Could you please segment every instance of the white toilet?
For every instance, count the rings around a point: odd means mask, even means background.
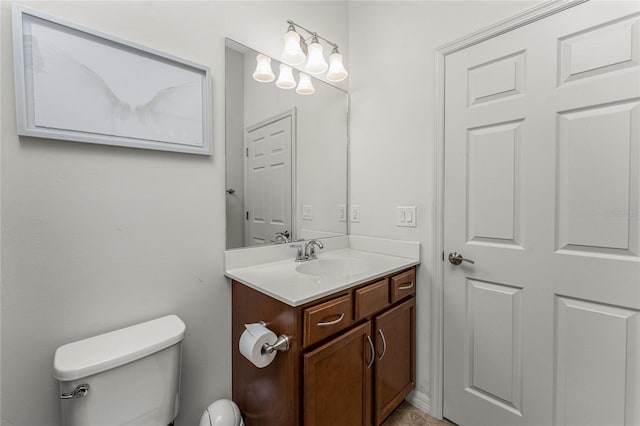
[[[140,426],[166,426],[174,421],[179,409],[180,372],[181,360],[181,343],[185,334],[185,324],[175,314],[65,345],[57,349],[54,359],[54,377],[59,381],[63,426],[113,426],[117,425]]]

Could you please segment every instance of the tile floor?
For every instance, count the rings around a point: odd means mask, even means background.
[[[390,415],[390,416],[381,426],[457,426],[454,424],[445,419],[441,420],[432,417],[405,401]]]

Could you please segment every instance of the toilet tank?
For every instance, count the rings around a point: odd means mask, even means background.
[[[119,425],[142,426],[165,426],[174,421],[179,409],[180,372],[181,362],[181,343],[185,334],[185,325],[180,318],[174,315],[164,317],[65,345],[57,349],[54,358],[54,376],[59,382],[60,395],[70,394],[81,385],[89,385],[85,396],[79,396],[84,392],[77,392],[75,397],[61,400],[63,426],[115,426]]]

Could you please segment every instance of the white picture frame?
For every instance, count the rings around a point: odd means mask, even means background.
[[[12,18],[18,135],[42,138],[207,155],[211,155],[211,94],[210,71],[208,67],[81,26],[14,3]]]

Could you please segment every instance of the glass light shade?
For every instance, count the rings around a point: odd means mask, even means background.
[[[307,63],[304,70],[310,74],[320,74],[326,71],[328,67],[328,65],[323,55],[323,48],[318,42],[314,42],[309,45],[308,50],[308,58]]]
[[[298,87],[297,85],[296,91],[298,94],[305,95],[310,95],[315,93],[315,89],[312,84],[311,78],[308,74],[300,73]]]
[[[253,74],[254,79],[260,82],[270,82],[274,80],[275,76],[271,68],[271,58],[267,56],[262,54],[258,54],[256,58],[257,63],[256,68]]]
[[[305,61],[306,57],[300,45],[300,35],[295,31],[288,31],[284,36],[285,46],[281,55],[281,60],[285,63],[291,65],[300,65]]]
[[[329,63],[329,70],[327,74],[327,80],[333,82],[337,82],[347,79],[348,73],[343,64],[342,59],[342,55],[337,52],[330,54]]]
[[[293,75],[292,69],[289,65],[281,64],[279,67],[280,71],[278,79],[276,83],[277,87],[284,89],[291,89],[296,87],[296,83],[295,79]]]

